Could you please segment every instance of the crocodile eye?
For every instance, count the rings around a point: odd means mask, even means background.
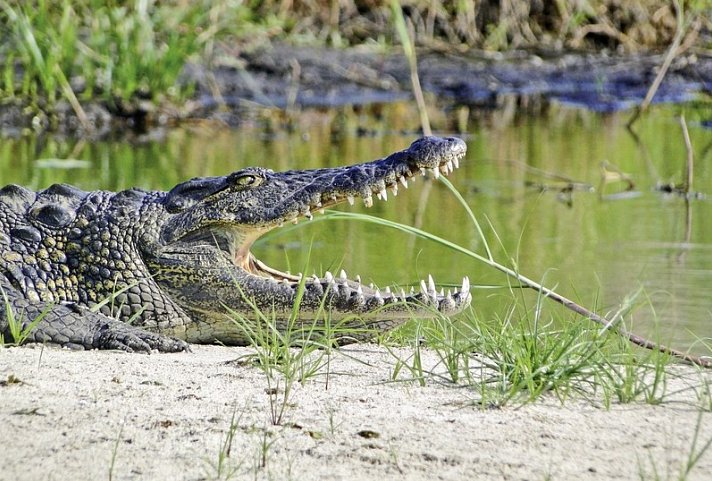
[[[241,174],[233,177],[232,182],[235,186],[244,188],[249,187],[254,187],[258,185],[262,182],[262,177],[252,174]]]

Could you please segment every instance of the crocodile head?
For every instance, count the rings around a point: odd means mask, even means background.
[[[361,284],[360,279],[349,279],[343,271],[337,277],[329,272],[304,279],[268,266],[253,255],[250,249],[255,240],[270,230],[301,218],[311,218],[313,213],[343,202],[353,203],[360,197],[367,207],[372,205],[374,196],[386,200],[389,190],[395,196],[400,185],[407,187],[409,179],[430,171],[436,176],[449,173],[458,166],[466,151],[465,142],[455,138],[424,137],[416,141],[408,148],[377,161],[339,168],[278,172],[260,168],[247,168],[222,177],[197,178],[176,186],[162,200],[168,214],[160,229],[159,244],[148,265],[158,285],[196,321],[175,334],[194,342],[223,342],[227,344],[244,344],[255,321],[269,319],[284,327],[298,305],[297,320],[309,327],[328,318],[333,325],[345,327],[349,337],[360,338],[394,327],[413,317],[431,317],[440,313],[447,315],[458,313],[468,305],[471,299],[467,277],[455,292],[437,292],[432,278],[422,282],[419,292],[383,290]],[[237,328],[230,316],[240,318],[244,328]],[[363,328],[364,336],[359,336],[355,327]]]

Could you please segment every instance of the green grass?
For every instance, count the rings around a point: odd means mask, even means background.
[[[41,0],[34,2],[2,0],[0,4],[0,21],[12,27],[0,49],[0,58],[3,62],[0,84],[0,97],[8,98],[19,97],[53,105],[63,96],[76,106],[74,96],[82,100],[100,99],[116,110],[131,110],[132,104],[144,99],[155,102],[183,100],[192,94],[192,85],[178,83],[179,75],[188,60],[201,58],[214,39],[225,31],[238,31],[246,11],[239,3],[227,1],[211,2],[206,0],[178,5],[172,2],[157,2],[153,0],[141,0],[125,2],[106,2],[98,0]]]
[[[237,407],[235,403],[228,428],[223,439],[221,441],[219,450],[215,462],[208,462],[209,469],[206,475],[206,479],[223,480],[233,479],[237,474],[242,465],[242,461],[235,463],[231,462],[232,449],[234,440],[238,430],[240,421],[244,413],[244,409],[240,411],[238,416]]]
[[[676,361],[667,354],[635,348],[613,333],[579,321],[539,306],[533,310],[523,313],[521,300],[512,292],[510,306],[501,317],[486,320],[479,318],[473,309],[454,320],[441,317],[432,320],[413,320],[414,326],[389,335],[387,343],[410,347],[406,355],[399,355],[395,349],[388,348],[394,358],[393,380],[406,380],[423,385],[427,382],[451,383],[469,388],[474,404],[484,409],[534,402],[545,396],[554,396],[563,403],[569,398],[584,399],[609,408],[614,402],[620,404],[638,402],[657,404],[664,402],[668,395],[667,382]],[[435,365],[425,367],[421,356],[423,348],[434,352],[438,360]],[[704,393],[700,397],[700,406],[704,409]]]
[[[129,113],[150,104],[180,103],[191,96],[193,87],[178,80],[186,62],[193,60],[210,65],[219,51],[218,44],[247,49],[274,39],[308,44],[346,46],[360,44],[393,47],[401,41],[409,60],[415,58],[415,46],[434,46],[441,50],[460,47],[502,50],[528,46],[575,47],[587,46],[613,48],[619,44],[629,50],[667,46],[672,36],[659,16],[674,20],[675,12],[662,0],[633,5],[633,10],[612,17],[606,12],[620,12],[624,7],[612,0],[597,0],[581,4],[562,2],[544,12],[531,12],[531,2],[512,0],[501,8],[494,2],[414,2],[378,0],[370,3],[366,12],[351,0],[334,3],[323,0],[308,2],[205,0],[189,2],[146,0],[113,1],[93,0],[0,0],[0,25],[7,26],[0,45],[0,100],[20,99],[38,110],[51,111],[60,99],[68,101],[82,122],[86,122],[81,103],[88,100],[100,100],[118,113]],[[703,0],[684,2],[687,24],[697,27],[708,8]],[[607,25],[609,34],[587,35],[585,28],[591,25]],[[627,17],[635,18],[634,22],[620,21]]]
[[[316,375],[320,375],[323,368],[328,367],[334,334],[331,330],[330,318],[323,304],[316,314],[313,322],[305,326],[299,321],[299,310],[305,287],[306,276],[302,276],[291,314],[285,323],[281,323],[275,313],[264,313],[253,303],[253,310],[257,318],[256,322],[249,321],[236,312],[231,312],[235,328],[242,330],[256,353],[247,357],[264,373],[267,384],[266,392],[269,397],[270,419],[273,425],[281,425],[290,406],[291,396],[295,382],[305,383]]]
[[[30,335],[38,323],[44,318],[48,311],[49,307],[42,312],[34,319],[29,322],[24,322],[24,313],[22,312],[17,315],[14,310],[4,290],[0,286],[0,293],[4,303],[5,315],[8,325],[7,329],[12,339],[11,342],[5,339],[4,333],[0,331],[0,346],[5,346],[9,345],[18,346],[27,341]]]

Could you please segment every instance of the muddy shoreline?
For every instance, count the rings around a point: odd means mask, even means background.
[[[17,102],[0,104],[0,135],[14,137],[33,132],[74,136],[107,137],[122,131],[144,132],[158,126],[172,125],[188,120],[213,120],[230,127],[257,119],[266,108],[291,113],[403,101],[412,98],[407,60],[399,53],[377,53],[364,48],[338,49],[272,44],[252,51],[222,49],[210,66],[192,63],[185,67],[182,82],[195,84],[194,97],[181,106],[165,105],[155,107],[147,101],[111,106],[98,102],[82,103],[90,129],[86,129],[69,103],[61,100],[51,114]],[[495,110],[513,105],[524,114],[540,114],[552,101],[600,112],[610,112],[633,108],[641,102],[663,62],[663,54],[641,54],[622,56],[577,53],[549,55],[520,52],[490,54],[478,51],[460,55],[420,52],[418,59],[420,81],[428,100],[446,111],[461,106],[469,108],[470,112]],[[656,94],[654,102],[683,103],[700,98],[712,91],[712,54],[689,52],[675,58]]]

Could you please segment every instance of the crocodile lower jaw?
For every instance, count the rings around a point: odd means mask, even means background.
[[[457,314],[469,306],[471,299],[469,277],[463,277],[461,286],[454,289],[437,288],[433,278],[429,275],[427,280],[420,280],[419,289],[411,287],[408,293],[402,288],[395,291],[388,287],[381,289],[372,284],[363,285],[359,275],[350,280],[345,271],[341,270],[337,277],[328,271],[321,277],[314,275],[304,278],[302,274],[295,275],[272,268],[250,255],[248,275],[265,284],[265,288],[289,288],[295,295],[302,285],[306,293],[318,297],[329,296],[329,304],[338,311],[359,314],[377,313],[382,318],[432,317],[438,314],[447,315]]]

